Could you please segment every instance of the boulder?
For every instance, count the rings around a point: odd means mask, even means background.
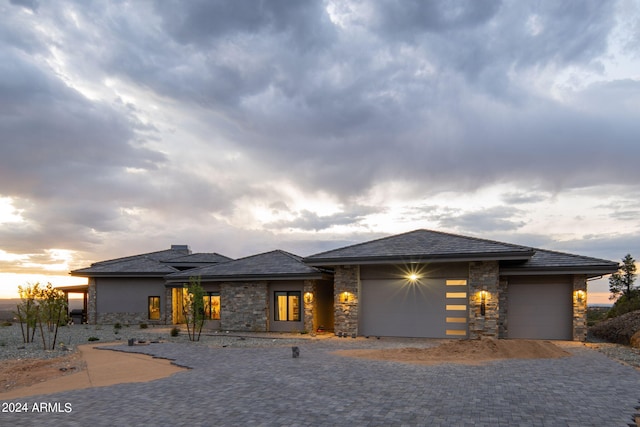
[[[640,330],[638,331],[636,331],[630,340],[630,345],[635,348],[640,348]]]

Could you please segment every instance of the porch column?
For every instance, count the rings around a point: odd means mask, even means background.
[[[360,280],[360,270],[359,265],[350,265],[346,266],[336,266],[334,277],[334,328],[336,333],[342,332],[350,336],[354,333],[357,337],[358,331],[358,322],[359,296],[358,292]]]
[[[587,337],[587,321],[586,317],[587,307],[587,279],[585,275],[573,275],[572,281],[573,285],[572,299],[573,303],[573,341],[585,341]]]
[[[498,261],[488,261],[484,262],[469,262],[469,287],[468,304],[469,310],[468,314],[469,336],[470,339],[478,339],[482,337],[498,337],[499,303],[499,266]]]

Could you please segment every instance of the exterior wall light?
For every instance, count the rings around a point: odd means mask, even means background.
[[[342,303],[347,303],[349,302],[351,298],[351,294],[350,293],[346,291],[341,294],[341,298],[340,299]]]
[[[586,298],[586,294],[585,291],[581,290],[577,290],[576,293],[576,300],[578,303],[582,303],[584,302]]]
[[[480,298],[481,302],[480,307],[480,314],[485,317],[486,311],[486,300],[488,299],[489,295],[487,291],[486,290],[482,290],[481,292],[480,290]]]
[[[306,292],[304,295],[304,299],[305,303],[309,304],[313,302],[313,293],[309,292]]]
[[[420,277],[419,276],[417,273],[413,272],[407,275],[407,279],[410,283],[414,283],[418,281]]]

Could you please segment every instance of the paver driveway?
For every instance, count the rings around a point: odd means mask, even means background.
[[[566,348],[575,355],[570,358],[502,361],[479,366],[449,364],[430,366],[347,358],[331,354],[335,349],[395,345],[393,340],[367,340],[359,338],[314,340],[300,346],[301,358],[292,358],[291,347],[249,348],[211,348],[204,345],[154,344],[144,347],[117,347],[124,351],[135,351],[171,359],[193,369],[150,383],[126,384],[20,399],[31,409],[35,403],[59,404],[63,411],[66,403],[71,404],[71,412],[43,413],[0,413],[0,425],[114,426],[169,425],[212,426],[216,425],[319,426],[412,425],[445,426],[626,426],[630,424],[640,397],[640,372],[609,359],[595,350],[569,343]]]

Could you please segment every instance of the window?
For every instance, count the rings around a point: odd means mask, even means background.
[[[158,296],[149,296],[148,299],[148,316],[149,320],[160,320],[160,297]]]
[[[204,318],[208,320],[220,320],[220,296],[219,292],[208,292],[203,296],[204,302]]]
[[[301,319],[300,309],[301,293],[300,291],[274,291],[275,304],[274,307],[275,321],[300,321]]]

